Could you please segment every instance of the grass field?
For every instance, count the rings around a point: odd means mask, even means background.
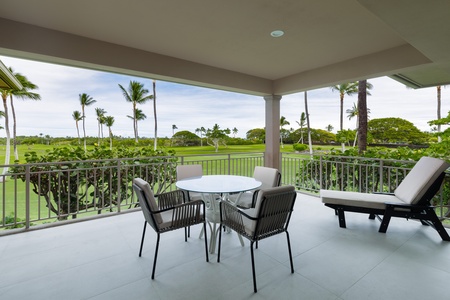
[[[214,147],[208,145],[191,147],[169,147],[163,149],[165,150],[174,150],[177,156],[192,155],[224,154],[252,152],[265,152],[265,144],[257,144],[255,145],[241,145],[221,146],[218,152],[215,152]],[[24,163],[24,153],[33,151],[38,154],[45,154],[49,150],[56,148],[69,147],[66,145],[50,145],[37,144],[33,145],[18,145],[19,159],[19,163]],[[290,153],[294,152],[292,145],[287,144],[280,148],[280,152]],[[0,164],[4,164],[5,158],[5,145],[0,145]],[[323,150],[326,149],[337,148],[334,146],[312,146],[316,149],[319,148]],[[14,164],[14,155],[12,147],[11,148],[10,164]]]

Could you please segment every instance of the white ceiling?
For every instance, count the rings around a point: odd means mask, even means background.
[[[72,1],[50,0],[0,0],[0,26],[2,34],[0,41],[0,54],[104,70],[259,95],[270,94],[286,94],[348,81],[391,75],[416,87],[450,84],[450,1],[440,0],[415,1],[405,0],[275,0],[126,0],[82,0]],[[270,31],[282,29],[286,34],[279,38],[270,37]]]

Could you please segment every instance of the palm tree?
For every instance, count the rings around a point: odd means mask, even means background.
[[[154,122],[154,149],[156,152],[157,146],[157,119],[156,102],[156,80],[153,80],[153,104]]]
[[[331,87],[332,91],[336,91],[339,92],[340,100],[340,129],[342,132],[343,128],[343,109],[344,99],[345,95],[346,95],[350,96],[358,93],[358,83],[356,82],[352,82],[348,83],[345,83],[340,85],[336,85]]]
[[[300,126],[300,132],[301,136],[298,142],[296,143],[300,143],[301,141],[302,145],[304,143],[303,134],[303,127],[307,126],[306,125],[306,116],[305,112],[302,112],[300,116],[300,120],[295,122]]]
[[[203,142],[202,137],[206,135],[206,131],[205,127],[202,126],[200,129],[201,131],[201,146],[203,146],[202,140]]]
[[[112,150],[112,140],[113,136],[111,128],[113,126],[114,122],[115,121],[113,116],[105,116],[104,118],[105,124],[108,128],[109,132],[110,146],[110,150]]]
[[[19,159],[19,155],[18,153],[16,137],[17,127],[17,123],[14,105],[13,100],[13,96],[14,96],[23,100],[29,99],[34,100],[41,100],[41,96],[38,94],[31,91],[38,89],[38,86],[33,83],[29,81],[27,77],[19,73],[15,73],[10,66],[9,70],[18,80],[22,85],[24,87],[20,90],[14,90],[10,93],[10,97],[11,111],[13,119],[13,149],[15,157],[15,161]]]
[[[282,148],[284,148],[283,141],[283,137],[282,139],[283,135],[282,133],[283,129],[283,126],[290,125],[290,124],[283,115],[282,117],[281,115],[280,122],[280,139]]]
[[[171,135],[174,135],[174,131],[179,128],[174,124],[173,123],[172,128],[173,134]]]
[[[203,146],[203,138],[202,140],[204,133],[205,135],[206,131],[204,127],[199,127],[201,128],[198,128],[194,131],[198,134],[200,134],[201,146]]]
[[[78,122],[82,120],[83,118],[81,112],[76,110],[76,111],[73,112],[72,116],[76,123],[76,126],[78,138],[78,142],[79,146],[81,144],[80,137],[79,127]]]
[[[128,115],[126,116],[134,121],[134,117],[136,120],[136,132],[138,136],[138,121],[141,121],[146,119],[147,117],[143,112],[141,109],[137,108],[136,109],[132,117]]]
[[[331,124],[327,125],[325,128],[328,132],[332,132],[334,128]]]
[[[103,136],[102,131],[103,133],[102,126],[103,122],[104,124],[104,120],[103,120],[106,113],[106,112],[104,109],[100,108],[95,108],[96,116],[97,116],[98,126],[98,146],[100,146],[101,142],[101,137]]]
[[[358,116],[359,114],[357,105],[354,103],[353,102],[353,106],[351,109],[347,109],[346,111],[348,119],[350,120],[354,117],[356,117],[356,132],[354,141],[353,146],[354,148],[356,145],[357,138],[358,136],[358,132],[359,120]],[[370,110],[371,109],[367,108],[367,117],[370,113]]]
[[[153,96],[148,94],[150,92],[146,89],[145,89],[143,84],[139,82],[135,81],[130,81],[128,88],[129,89],[125,89],[120,83],[119,86],[122,91],[122,93],[127,102],[131,102],[133,107],[132,108],[133,114],[136,114],[136,104],[143,104],[149,100],[153,99]],[[133,115],[133,131],[134,129],[135,142],[138,143],[137,126],[137,117]]]
[[[238,130],[235,126],[232,130],[233,136],[235,139],[237,132],[238,134]]]
[[[81,94],[79,94],[79,98],[82,109],[83,128],[84,145],[84,149],[85,151],[87,150],[86,141],[85,119],[85,107],[93,104],[97,101],[92,98],[92,97],[85,93]]]
[[[343,114],[344,96],[346,95],[350,96],[358,93],[358,83],[356,82],[352,82],[348,83],[345,83],[340,85],[336,85],[331,87],[332,91],[336,91],[339,92],[340,100],[340,129],[338,130],[342,131],[343,129]],[[345,149],[345,143],[342,143],[342,150],[344,153]]]

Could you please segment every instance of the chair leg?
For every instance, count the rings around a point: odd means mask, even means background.
[[[428,207],[425,211],[426,211],[427,219],[428,220],[431,222],[434,228],[439,234],[443,241],[450,241],[450,237],[446,230],[437,216],[433,208],[432,207]]]
[[[219,230],[219,239],[218,250],[217,261],[219,264],[220,260],[221,248],[221,244],[222,230]],[[222,227],[221,224],[220,227]],[[206,233],[206,230],[205,231]]]
[[[154,279],[154,277],[156,266],[158,252],[160,239],[160,235],[161,234],[157,233],[157,241],[155,250],[154,263],[153,261],[152,277],[150,278]]]
[[[294,273],[294,269],[293,264],[292,254],[290,242],[290,239],[288,231],[286,231],[287,240],[289,256],[291,269],[291,273]]]
[[[143,232],[142,236],[140,248],[139,255],[139,257],[141,257],[143,246],[144,240],[146,229],[147,222],[145,220],[144,222]]]
[[[187,242],[187,237],[188,233],[187,232],[187,227],[184,228],[185,236],[185,242]]]
[[[341,228],[346,228],[346,224],[344,210],[342,208],[338,208],[337,210],[336,208],[337,214],[338,212],[339,225]]]
[[[253,246],[254,242],[252,241],[251,241],[250,246],[251,254],[252,268],[253,282],[254,290],[255,294],[257,292],[256,277],[255,271],[254,254]]]
[[[379,232],[382,233],[386,233],[387,230],[390,222],[390,220],[392,216],[391,208],[388,206],[387,206],[383,217],[379,228]]]
[[[208,246],[207,241],[206,223],[206,220],[203,224],[203,227],[205,236],[204,241],[205,239],[205,247],[206,257],[206,261],[209,262]]]

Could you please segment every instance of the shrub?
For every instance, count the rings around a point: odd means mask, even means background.
[[[294,146],[293,147],[295,151],[299,151],[300,152],[304,151],[308,149],[308,146],[306,144],[302,144],[296,143],[292,145]]]

